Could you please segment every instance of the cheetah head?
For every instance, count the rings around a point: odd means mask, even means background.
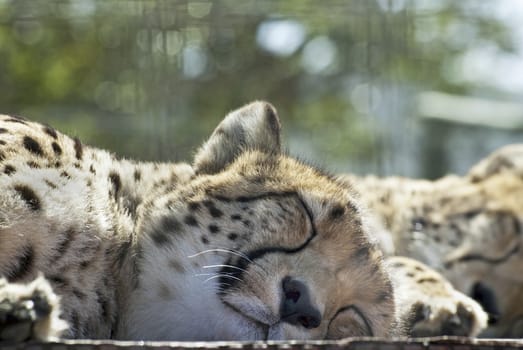
[[[333,339],[352,336],[386,336],[391,334],[395,319],[395,310],[390,280],[383,267],[381,253],[371,241],[362,212],[350,188],[317,169],[286,155],[281,151],[279,119],[274,108],[265,102],[255,102],[229,114],[195,155],[194,168],[195,174],[190,181],[169,193],[154,200],[143,225],[144,237],[141,246],[141,273],[128,332],[139,339],[141,330],[156,339],[197,340],[246,340]]]

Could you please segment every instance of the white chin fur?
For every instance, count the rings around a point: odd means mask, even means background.
[[[216,296],[212,296],[205,300],[199,300],[198,305],[190,301],[186,303],[173,301],[162,303],[158,302],[142,303],[140,308],[135,309],[133,313],[134,319],[129,326],[124,338],[136,340],[193,341],[215,341],[238,340],[265,340],[265,332],[254,323],[234,312],[227,309]],[[166,310],[174,310],[167,313]]]
[[[216,292],[218,279],[205,281],[209,276],[199,276],[202,272],[199,266],[218,264],[223,264],[222,258],[212,254],[204,255],[197,261],[197,268],[191,264],[192,260],[180,259],[186,272],[166,274],[167,267],[161,268],[165,261],[162,254],[145,255],[145,262],[137,290],[133,291],[128,301],[125,320],[118,338],[133,340],[195,341],[256,340],[264,340],[267,334],[263,328],[229,308],[222,302]],[[169,256],[191,255],[194,248],[180,245]]]

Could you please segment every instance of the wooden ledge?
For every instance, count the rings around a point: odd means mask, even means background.
[[[515,349],[523,349],[523,339],[475,339],[455,337],[438,337],[436,338],[395,339],[361,338],[350,338],[337,341],[312,341],[302,342],[298,341],[284,342],[167,342],[133,341],[87,340],[65,340],[57,342],[44,343],[34,342],[15,344],[0,343],[1,350],[98,350],[116,350],[120,349],[131,350],[145,349],[156,350],[164,350],[213,349],[240,349],[244,350],[267,349],[274,349],[297,350],[301,349],[314,350],[336,350],[340,349],[363,350],[462,350]]]

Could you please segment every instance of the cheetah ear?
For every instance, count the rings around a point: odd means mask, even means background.
[[[281,126],[275,108],[270,104],[265,102],[257,101],[240,108],[228,114],[215,130],[208,140],[201,147],[198,151],[195,157],[194,166],[196,172],[202,174],[211,174],[218,173],[230,164],[240,155],[247,150],[259,150],[263,152],[276,154],[281,152],[280,135]]]

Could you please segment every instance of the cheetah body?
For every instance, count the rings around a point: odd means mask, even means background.
[[[352,175],[344,176],[360,192],[360,198],[375,216],[375,229],[388,256],[400,255],[412,258],[412,263],[406,262],[404,269],[413,269],[415,264],[422,262],[440,273],[459,291],[477,300],[489,315],[489,326],[481,335],[489,337],[523,337],[523,311],[520,301],[523,294],[523,280],[520,272],[523,265],[523,256],[520,248],[522,243],[523,197],[523,145],[510,145],[502,148],[478,163],[464,176],[448,176],[432,181],[395,177],[381,178],[373,176],[360,177]],[[414,295],[424,288],[420,286],[411,289]],[[437,298],[439,293],[433,293],[432,297]]]
[[[168,340],[219,340],[320,339],[362,335],[388,336],[395,333],[396,314],[391,281],[350,187],[332,177],[281,153],[279,120],[272,106],[258,101],[229,114],[198,152],[192,165],[144,163],[118,159],[108,152],[89,147],[47,126],[14,117],[0,115],[0,277],[0,340],[21,329],[48,329],[16,339],[47,339],[51,337]],[[27,328],[27,322],[38,326]],[[15,318],[13,325],[6,321]]]
[[[125,290],[131,288],[130,284],[136,282],[120,276],[131,275],[133,249],[137,219],[150,199],[166,190],[166,186],[174,186],[180,182],[187,181],[193,174],[191,167],[184,164],[168,165],[164,164],[140,163],[116,159],[108,152],[82,145],[79,140],[70,138],[49,127],[17,118],[1,116],[3,146],[1,155],[3,172],[0,178],[1,191],[0,198],[0,229],[1,235],[0,256],[0,275],[14,282],[30,281],[39,273],[43,273],[56,291],[72,297],[61,297],[62,310],[76,310],[66,315],[70,326],[68,331],[71,336],[109,338],[114,335],[118,304],[117,299],[127,297]],[[122,269],[123,273],[116,273],[114,269]]]

